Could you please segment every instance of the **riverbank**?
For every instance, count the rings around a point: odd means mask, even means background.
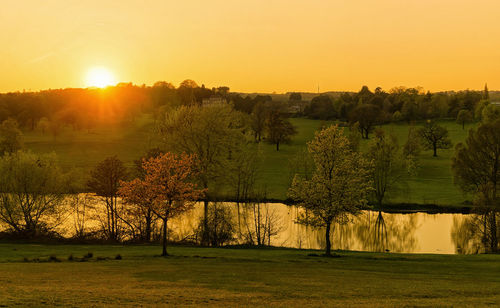
[[[331,306],[335,305],[368,306],[483,306],[500,304],[500,278],[498,274],[500,255],[443,255],[366,253],[339,251],[340,258],[319,257],[322,251],[290,249],[233,249],[225,248],[169,247],[170,258],[157,257],[161,250],[159,246],[77,245],[0,244],[0,305],[13,306],[111,306],[164,305],[201,306]],[[93,256],[84,262],[76,262],[90,251]],[[47,262],[51,256],[60,262]],[[73,255],[74,261],[68,261],[69,255]],[[114,259],[119,253],[121,260]]]
[[[473,212],[473,207],[471,202],[463,202],[462,204],[452,205],[425,204],[413,203],[386,203],[381,206],[375,205],[368,205],[362,210],[373,211],[381,211],[387,213],[398,213],[402,214],[409,213],[417,213],[440,214],[469,214]],[[259,200],[257,201],[261,203],[282,203],[293,207],[295,204],[291,199],[274,199],[268,198]],[[223,198],[215,200],[217,202],[225,202],[236,203],[235,199],[229,198]],[[248,202],[258,202],[255,200],[248,200]]]

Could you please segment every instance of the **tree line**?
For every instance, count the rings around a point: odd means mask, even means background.
[[[277,232],[276,218],[263,204],[266,188],[256,185],[259,171],[259,132],[277,147],[295,132],[290,128],[283,105],[267,100],[256,104],[250,115],[237,110],[232,104],[182,105],[159,114],[155,130],[161,140],[161,147],[150,151],[137,161],[135,170],[128,170],[117,157],[107,158],[92,170],[89,177],[75,175],[76,171],[64,172],[59,168],[53,155],[36,155],[22,150],[22,136],[15,120],[7,119],[1,125],[3,155],[0,160],[1,180],[0,220],[10,232],[29,237],[51,233],[60,222],[66,194],[71,191],[80,192],[82,186],[104,202],[97,219],[99,225],[94,235],[110,241],[129,239],[149,241],[159,226],[165,256],[169,219],[191,208],[196,201],[202,202],[204,213],[199,225],[198,242],[204,245],[216,245],[229,242],[235,229],[228,212],[218,205],[217,198],[222,192],[233,196],[238,205],[238,220],[246,221],[247,233],[238,222],[239,232],[248,235],[248,242],[262,244]],[[404,174],[414,172],[419,167],[417,158],[421,147],[431,149],[436,156],[437,150],[452,147],[447,130],[434,120],[428,120],[422,128],[411,127],[405,144],[401,148],[396,138],[377,129],[366,154],[359,151],[359,138],[367,136],[358,127],[362,125],[357,121],[348,129],[336,125],[323,127],[308,144],[308,151],[297,156],[292,163],[289,197],[306,211],[298,222],[325,227],[326,253],[330,254],[330,235],[332,223],[347,223],[349,215],[356,215],[370,203],[379,205],[404,182]],[[485,218],[483,231],[492,251],[497,250],[498,193],[500,120],[494,116],[483,117],[479,128],[471,131],[465,143],[457,145],[453,166],[458,185],[475,196],[474,203]],[[85,198],[76,194],[70,202],[76,216],[75,227],[81,237],[93,236],[85,231],[86,208],[92,207]],[[240,205],[245,208],[246,214],[240,217]],[[258,131],[260,120],[265,128]]]

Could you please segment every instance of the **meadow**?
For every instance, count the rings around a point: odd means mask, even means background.
[[[127,166],[132,167],[135,160],[148,149],[158,145],[159,141],[153,132],[154,122],[147,116],[142,116],[133,123],[125,124],[120,127],[113,126],[97,128],[90,131],[74,131],[68,128],[55,138],[48,133],[43,134],[38,131],[25,131],[25,143],[27,148],[37,153],[55,152],[58,156],[61,166],[66,169],[74,167],[80,168],[84,175],[106,157],[116,155],[125,162]],[[438,150],[438,157],[432,157],[432,151],[423,151],[419,157],[419,166],[418,173],[414,176],[408,176],[402,189],[391,196],[387,201],[403,208],[411,207],[411,204],[459,207],[464,206],[463,202],[467,199],[454,184],[451,169],[451,158],[454,152],[454,148],[446,150]],[[279,152],[275,150],[275,146],[264,142],[260,144],[262,156],[257,185],[267,192],[267,198],[277,200],[285,200],[290,179],[288,161],[299,151],[306,148],[306,143],[314,137],[314,132],[325,122],[301,118],[292,118],[291,122],[297,127],[298,134],[294,136],[291,143],[282,145]],[[465,139],[468,129],[472,128],[474,124],[468,125],[465,130],[453,121],[443,121],[439,123],[446,127],[454,144]],[[406,141],[409,127],[405,122],[380,126],[386,131],[396,135],[401,146]],[[361,149],[366,150],[368,146],[369,140],[362,140]]]
[[[168,258],[157,257],[161,247],[153,245],[139,246],[104,245],[63,245],[15,244],[1,243],[0,250],[0,306],[157,306],[162,305],[181,306],[281,306],[285,307],[350,305],[355,306],[496,306],[500,305],[500,279],[498,275],[500,260],[499,255],[420,255],[352,252],[338,251],[339,258],[320,257],[321,251],[282,249],[203,248],[170,246]],[[94,255],[83,262],[78,260],[90,252]],[[60,262],[48,262],[50,256]],[[68,255],[73,255],[73,261],[68,261]],[[114,259],[117,254],[121,256],[121,260]]]

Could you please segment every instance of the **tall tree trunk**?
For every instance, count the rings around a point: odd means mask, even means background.
[[[209,242],[208,229],[208,209],[209,203],[208,199],[205,199],[204,202],[204,213],[203,226],[202,239],[201,244],[207,246],[208,246]]]
[[[162,255],[160,256],[168,256],[167,249],[167,223],[168,219],[166,218],[163,219],[163,220],[162,245]]]
[[[433,152],[434,152],[433,156],[436,157],[437,157],[437,146],[434,142],[433,147]]]
[[[490,214],[490,242],[491,252],[496,253],[498,249],[497,227],[496,220],[496,211],[494,210],[492,210]]]
[[[325,252],[326,256],[331,256],[331,245],[330,236],[331,222],[328,222],[326,225],[325,240],[326,238],[326,247]]]
[[[276,150],[279,151],[279,140],[276,144]]]
[[[149,242],[151,241],[151,230],[152,218],[150,213],[149,212],[146,218],[145,235],[144,241]]]

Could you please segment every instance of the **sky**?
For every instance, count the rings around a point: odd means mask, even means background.
[[[367,85],[372,89],[379,86],[387,90],[396,86],[419,86],[431,91],[471,89],[482,89],[487,81],[489,89],[500,89],[500,1],[496,0],[306,0],[253,0],[249,1],[227,0],[194,1],[72,0],[0,0],[0,92],[72,87],[86,87],[86,76],[89,69],[96,66],[107,68],[117,81],[149,85],[161,80],[178,85],[183,79],[192,79],[209,87],[226,85],[233,91],[282,93],[292,91],[352,91]]]

